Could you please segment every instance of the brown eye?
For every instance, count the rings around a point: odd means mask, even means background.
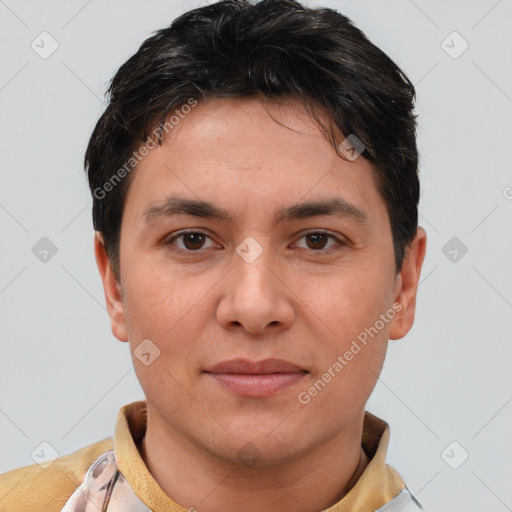
[[[325,244],[326,244],[329,237],[330,236],[322,233],[312,233],[314,234],[310,234],[306,235],[306,239],[308,239],[310,243],[309,247],[312,249],[321,249],[325,248]]]
[[[342,246],[347,244],[335,236],[329,233],[323,232],[311,232],[305,234],[300,238],[306,240],[306,247],[302,246],[303,248],[312,250],[314,252],[318,252],[321,254],[326,254]],[[331,239],[336,242],[326,247],[329,239]]]
[[[182,235],[185,247],[190,250],[196,250],[201,248],[204,243],[205,237],[202,233],[187,233]]]
[[[202,232],[190,231],[188,232],[182,232],[176,235],[164,243],[167,245],[176,245],[178,249],[187,252],[195,252],[200,250],[204,248],[206,240],[211,238]],[[177,240],[181,240],[181,243],[176,243]],[[211,245],[215,246],[216,244]]]

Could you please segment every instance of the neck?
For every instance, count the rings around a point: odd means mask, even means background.
[[[348,428],[337,438],[300,459],[281,466],[250,468],[214,460],[199,448],[167,431],[162,436],[161,425],[151,427],[149,414],[146,434],[138,447],[141,456],[150,472],[166,495],[185,508],[196,509],[202,512],[214,512],[220,510],[237,510],[242,509],[246,512],[277,511],[302,512],[306,510],[325,510],[342,499],[356,483],[369,463],[369,459],[361,445],[362,420],[353,428]]]

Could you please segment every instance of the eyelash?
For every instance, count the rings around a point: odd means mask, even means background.
[[[329,232],[321,231],[309,231],[301,236],[299,240],[309,235],[317,234],[320,235],[325,235],[329,238],[335,239],[338,243],[327,249],[308,249],[314,253],[318,253],[322,255],[327,255],[338,250],[343,247],[347,246],[348,244]],[[197,230],[186,230],[178,233],[165,241],[163,245],[174,245],[171,243],[175,240],[188,234],[199,234],[211,239],[211,237],[205,233]],[[195,250],[195,251],[175,247],[171,250],[186,254],[200,253],[202,249]]]

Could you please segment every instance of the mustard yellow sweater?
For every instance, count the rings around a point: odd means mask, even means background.
[[[188,512],[163,492],[149,471],[140,455],[136,445],[144,435],[146,427],[146,401],[137,401],[122,407],[119,411],[114,436],[92,444],[70,454],[57,458],[45,470],[36,464],[19,468],[0,475],[0,512],[60,512],[70,497],[84,480],[86,472],[99,456],[113,448],[118,469],[139,499],[153,512]],[[407,510],[423,510],[412,497],[399,473],[384,462],[389,441],[389,427],[387,423],[366,411],[361,444],[371,461],[352,489],[336,504],[325,512],[351,512],[376,511],[383,507],[383,511]]]

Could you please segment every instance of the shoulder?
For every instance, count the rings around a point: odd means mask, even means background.
[[[13,512],[21,510],[25,512],[54,512],[61,509],[71,495],[82,482],[88,469],[101,454],[113,448],[113,439],[110,437],[103,440],[87,446],[67,455],[55,459],[49,466],[44,469],[37,464],[22,467],[0,474],[0,512]]]

